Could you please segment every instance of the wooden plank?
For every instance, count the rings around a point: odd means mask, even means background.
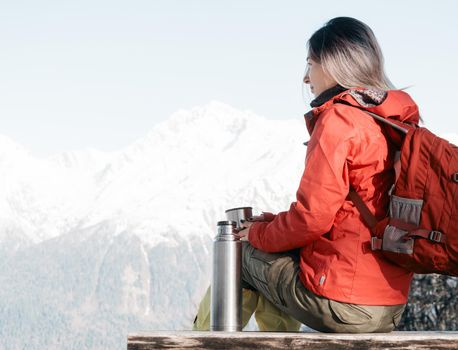
[[[147,332],[132,333],[128,335],[128,350],[173,349],[257,349],[261,350],[278,349],[325,350],[323,349],[340,350],[354,349],[363,350],[380,350],[384,349],[397,350],[413,349],[417,350],[426,349],[430,350],[458,349],[458,332],[405,332],[350,334],[330,334],[313,332],[309,333],[246,332],[208,332],[186,331],[153,331]]]

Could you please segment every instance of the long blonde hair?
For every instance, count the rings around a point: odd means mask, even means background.
[[[307,44],[310,58],[322,65],[324,71],[333,78],[340,85],[346,88],[375,88],[385,90],[395,89],[394,85],[390,81],[387,76],[384,69],[384,59],[381,49],[373,32],[367,25],[360,21],[350,17],[337,17],[329,21],[312,35]]]

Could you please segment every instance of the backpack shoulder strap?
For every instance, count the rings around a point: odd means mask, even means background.
[[[376,120],[381,122],[391,127],[396,130],[401,132],[403,134],[407,134],[409,130],[387,119],[372,112],[370,112],[365,109],[361,107],[355,106],[343,100],[339,100],[334,103],[338,103],[347,105],[360,110],[368,114]],[[402,122],[398,122],[405,125],[407,125],[406,124]]]
[[[377,221],[376,217],[372,213],[359,195],[353,188],[350,188],[349,194],[348,196],[360,213],[363,219],[366,224],[370,229],[372,234]],[[348,105],[355,108],[359,109],[369,115],[377,121],[389,126],[405,135],[408,133],[409,129],[404,128],[401,126],[390,121],[385,118],[373,113],[366,110],[350,104],[345,101],[337,101],[337,103]],[[394,167],[395,171],[395,182],[398,178],[400,173],[400,153],[396,152]]]
[[[407,134],[409,130],[402,127],[376,114],[363,109],[360,109],[371,116],[375,119],[387,125],[404,134]]]

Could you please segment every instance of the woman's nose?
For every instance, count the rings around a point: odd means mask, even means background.
[[[305,70],[305,74],[303,80],[303,81],[305,84],[309,84],[310,82],[309,73],[309,69],[307,68],[306,72]]]

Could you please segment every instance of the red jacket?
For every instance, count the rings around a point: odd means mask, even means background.
[[[389,201],[388,192],[394,180],[393,162],[395,150],[381,131],[381,126],[368,114],[354,107],[334,102],[341,100],[385,117],[389,116],[398,120],[418,123],[419,115],[417,106],[408,94],[402,91],[391,90],[374,106],[371,97],[385,93],[361,89],[344,91],[310,112],[306,116],[307,127],[311,135],[306,154],[305,167],[296,196],[296,202],[292,203],[288,211],[277,214],[271,222],[255,222],[249,230],[249,241],[255,248],[268,252],[280,252],[300,248],[300,278],[305,287],[314,293],[336,301],[367,305],[393,305],[406,303],[412,274],[384,259],[380,254],[370,250],[370,231],[352,202],[347,197],[350,186],[354,188],[374,214],[380,219],[386,215]]]

